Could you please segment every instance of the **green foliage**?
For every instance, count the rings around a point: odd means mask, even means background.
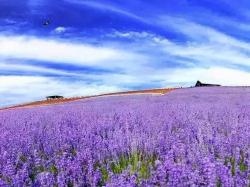
[[[53,164],[50,168],[50,172],[55,175],[57,175],[58,174],[58,170],[56,166],[54,165]]]
[[[222,183],[220,179],[217,179],[216,183],[216,187],[222,187]]]
[[[36,176],[34,172],[31,172],[29,175],[29,177],[33,183],[35,180],[35,178]]]
[[[16,164],[16,169],[18,170],[22,168],[23,164],[23,163],[27,162],[27,157],[23,155],[22,154],[19,158],[18,162]]]
[[[240,154],[240,158],[239,162],[236,162],[236,159],[233,157],[227,157],[226,156],[225,161],[224,163],[227,167],[229,163],[231,167],[231,172],[232,176],[235,176],[236,172],[235,174],[236,170],[236,167],[239,167],[239,170],[242,172],[244,172],[248,170],[248,166],[245,163],[245,159],[244,154],[241,150]]]
[[[244,154],[241,150],[241,159],[240,157],[239,167],[240,171],[244,172],[248,170],[248,166],[245,164],[244,155]]]
[[[127,168],[129,164],[129,160],[127,159],[125,155],[121,155],[119,158],[119,163],[117,164],[119,167],[119,173],[123,172],[121,171]]]
[[[102,166],[101,168],[100,166],[100,171],[102,175],[101,185],[102,187],[109,178],[108,173],[108,169],[107,171],[106,167]]]
[[[40,173],[46,171],[46,168],[43,166],[38,166],[34,169],[36,169],[36,173]]]
[[[236,158],[232,157],[230,159],[231,166],[231,170],[232,176],[235,176],[235,170],[236,164],[235,163],[235,159]]]
[[[73,155],[71,156],[76,156],[77,155],[77,151],[73,146],[70,150],[70,153]]]
[[[94,170],[96,170],[101,167],[101,165],[98,160],[97,162],[95,162],[93,166],[94,168]]]
[[[124,171],[130,167],[130,174],[132,175],[135,173],[139,174],[138,175],[138,180],[150,178],[150,167],[154,168],[154,164],[157,159],[158,158],[156,154],[148,155],[145,154],[141,152],[133,152],[135,153],[127,154],[123,154],[119,155],[117,159],[110,158],[105,160],[101,163],[97,162],[94,165],[94,169],[97,170],[98,168],[102,175],[102,182],[100,183],[104,184],[108,179],[109,178],[107,169],[108,165],[109,167],[114,174],[120,174]]]
[[[139,169],[139,178],[146,179],[150,177],[150,170],[149,166],[150,168],[150,163],[142,162],[141,167]]]
[[[21,155],[19,159],[21,160],[19,161],[26,162],[27,161],[27,157],[25,155]]]

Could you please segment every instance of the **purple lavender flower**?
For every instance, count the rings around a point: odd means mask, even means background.
[[[0,111],[0,186],[51,186],[55,185],[59,187],[68,186],[192,186],[249,186],[250,160],[250,149],[249,145],[250,133],[250,88],[222,87],[220,88],[205,88],[179,89],[163,96],[158,97],[147,95],[119,96],[98,98],[50,106]]]

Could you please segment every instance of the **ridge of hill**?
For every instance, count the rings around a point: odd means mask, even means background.
[[[133,91],[119,92],[102,94],[89,96],[74,97],[68,98],[57,99],[47,100],[43,100],[26,103],[12,106],[1,108],[0,107],[0,111],[3,110],[11,109],[31,107],[47,105],[59,104],[69,102],[78,100],[83,99],[93,98],[97,97],[108,96],[122,95],[141,94],[165,94],[173,90],[178,89],[176,88],[161,88],[157,89],[153,89],[141,90]]]

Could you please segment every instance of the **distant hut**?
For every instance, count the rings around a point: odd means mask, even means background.
[[[195,85],[195,87],[209,87],[220,86],[222,85],[216,84],[211,84],[203,83],[198,80]]]
[[[51,96],[47,96],[46,99],[49,100],[59,99],[63,99],[65,97],[57,95],[53,95]]]

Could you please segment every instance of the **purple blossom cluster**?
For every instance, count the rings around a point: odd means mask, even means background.
[[[149,95],[115,96],[95,98],[57,105],[0,111],[0,186],[54,186],[58,187],[89,186],[105,186],[109,187],[126,186],[130,187],[145,186],[173,186],[182,187],[189,186],[250,187],[250,88],[219,87],[217,88],[197,88],[179,89],[164,95]]]

